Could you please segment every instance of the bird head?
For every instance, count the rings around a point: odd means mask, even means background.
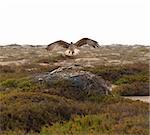
[[[73,44],[73,42],[69,43],[72,44]]]

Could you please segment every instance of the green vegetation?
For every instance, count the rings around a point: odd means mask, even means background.
[[[63,124],[58,123],[53,125],[52,127],[44,127],[41,132],[41,135],[50,135],[48,134],[61,135],[70,134],[77,135],[84,134],[88,135],[91,134],[95,135],[102,134],[108,135],[115,134],[130,134],[139,135],[143,134],[148,135],[149,131],[148,129],[141,129],[140,125],[141,126],[148,126],[148,122],[147,124],[145,123],[146,119],[146,117],[144,118],[141,116],[134,116],[133,118],[129,117],[126,117],[121,119],[119,114],[111,114],[107,113],[105,114],[90,115],[82,116],[83,117],[78,116],[67,122]],[[117,121],[119,120],[120,122]]]
[[[113,90],[114,95],[115,94],[118,94],[124,96],[146,96],[150,94],[149,91],[149,83],[139,82],[135,82],[131,84],[123,84]]]
[[[114,91],[113,93],[125,96],[138,95],[145,95],[145,96],[149,95],[149,84],[148,86],[149,80],[149,65],[147,64],[142,63],[138,63],[138,64],[127,65],[121,66],[100,66],[93,68],[86,68],[83,70],[89,71],[103,77],[104,79],[109,81],[113,84],[118,85],[118,86]]]
[[[127,84],[131,84],[135,82],[139,82],[137,83],[144,82],[148,82],[149,81],[148,74],[144,73],[145,74],[141,73],[143,74],[140,73],[138,73],[134,75],[126,75],[122,77],[115,82],[116,85]]]
[[[40,135],[59,134],[57,135],[66,134],[91,134],[89,133],[97,134],[101,133],[102,134],[112,134],[110,133],[117,134],[139,134],[148,135],[148,116],[149,118],[148,109],[148,104],[141,102],[137,101],[133,101],[119,97],[105,96],[98,98],[101,100],[92,100],[84,102],[80,102],[62,97],[40,93],[30,92],[12,92],[12,93],[1,95],[1,112],[0,116],[1,122],[1,128],[3,132],[8,134],[14,133],[14,135],[18,133],[18,131],[23,133],[27,131],[31,134],[37,134],[38,131]]]
[[[117,81],[121,78],[125,76],[136,75],[135,77],[137,76],[138,78],[141,74],[142,78],[144,75],[147,76],[148,76],[149,72],[149,65],[147,64],[142,63],[138,63],[138,64],[125,65],[119,66],[97,66],[93,68],[86,68],[83,70],[89,71],[93,73],[103,77],[103,78],[112,82],[112,83],[116,83],[116,81]]]
[[[76,102],[74,102],[65,98],[57,96],[50,95],[42,93],[24,92],[12,92],[12,93],[1,95],[1,108],[0,117],[1,121],[0,126],[2,130],[12,129],[13,131],[16,127],[23,130],[28,131],[32,130],[37,132],[40,131],[41,126],[45,125],[46,124],[51,125],[55,122],[57,121],[68,120],[71,116],[71,114],[76,114],[80,112],[80,108],[81,107],[77,108]]]
[[[9,79],[19,79],[23,78],[28,77],[37,73],[48,72],[49,72],[57,68],[58,68],[58,66],[50,65],[43,66],[36,63],[32,63],[34,64],[26,64],[18,66],[13,65],[5,66],[0,66],[0,82],[5,81],[7,81]]]
[[[11,90],[12,92],[13,89],[21,91],[31,91],[36,89],[37,90],[41,88],[40,84],[38,83],[34,83],[31,79],[27,78],[22,78],[20,79],[8,79],[5,81],[3,81],[0,83],[0,87],[3,91],[7,90]]]
[[[136,64],[121,66],[100,66],[93,68],[84,68],[86,70],[99,75],[108,80],[118,86],[112,91],[113,95],[105,96],[94,95],[89,95],[83,91],[76,91],[69,87],[68,88],[70,82],[63,80],[59,80],[54,83],[51,88],[47,83],[42,84],[32,81],[32,75],[39,73],[50,71],[58,67],[52,65],[44,66],[39,66],[36,62],[35,64],[31,64],[19,66],[0,66],[0,88],[1,92],[0,99],[0,126],[2,135],[24,135],[28,133],[30,135],[48,135],[52,134],[60,135],[71,134],[75,135],[80,134],[85,134],[89,135],[102,134],[108,135],[115,134],[121,135],[125,134],[144,135],[149,135],[149,104],[139,101],[134,101],[120,97],[120,95],[149,95],[148,69],[148,65],[144,64]],[[42,59],[39,63],[43,61]]]

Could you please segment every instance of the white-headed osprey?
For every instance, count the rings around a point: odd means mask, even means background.
[[[88,45],[94,47],[94,48],[98,48],[99,46],[98,42],[88,38],[83,38],[81,39],[75,43],[68,43],[62,40],[57,41],[52,43],[48,45],[46,49],[49,51],[54,50],[52,49],[58,46],[62,46],[60,47],[66,48],[65,55],[70,56],[74,56],[78,54],[79,54],[79,50],[78,48],[84,45]]]

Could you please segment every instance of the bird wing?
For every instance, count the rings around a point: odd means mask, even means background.
[[[88,38],[83,38],[81,39],[74,44],[75,46],[80,47],[87,44],[90,46],[95,47],[93,48],[99,47],[99,46],[98,42]]]
[[[50,51],[51,50],[52,50],[56,47],[60,46],[64,48],[68,48],[70,44],[62,40],[57,41],[50,44],[45,48]]]

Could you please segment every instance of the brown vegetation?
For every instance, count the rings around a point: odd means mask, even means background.
[[[48,55],[44,48],[35,48],[37,47],[29,48],[19,47],[19,49],[13,49],[10,47],[1,49],[0,55],[3,57],[2,62],[6,62],[18,60],[27,59],[29,63],[24,63],[16,65],[9,64],[7,65],[0,65],[0,130],[1,128],[0,134],[5,135],[23,135],[27,134],[32,135],[43,135],[58,134],[56,135],[71,134],[75,135],[80,134],[103,134],[108,135],[112,134],[119,135],[124,134],[145,135],[149,135],[149,104],[139,101],[133,101],[119,96],[122,95],[149,95],[149,66],[147,60],[148,49],[145,47],[135,47],[127,46],[123,47],[119,46],[107,46],[105,47],[101,47],[100,50],[96,50],[92,55],[100,61],[93,62],[92,60],[86,63],[79,60],[77,64],[75,59],[69,59],[60,55]],[[66,65],[68,61],[72,64],[73,63],[80,65],[83,65],[84,70],[94,73],[118,86],[111,92],[114,95],[102,96],[94,94],[89,95],[86,91],[76,91],[67,85],[71,82],[64,80],[59,80],[51,87],[45,83],[38,83],[31,78],[37,74],[48,72],[59,67],[61,62]],[[122,60],[122,63],[131,62],[131,64],[121,65],[115,65],[109,61]],[[92,56],[83,49],[83,54],[80,56],[87,59]],[[143,62],[140,58],[144,58]],[[92,66],[92,62],[96,64]],[[109,65],[105,66],[107,62]]]

